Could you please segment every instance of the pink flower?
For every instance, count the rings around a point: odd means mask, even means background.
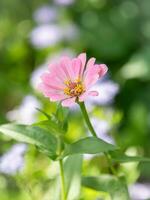
[[[92,96],[98,96],[98,92],[96,91],[91,91],[90,89],[96,82],[100,78],[105,75],[108,69],[106,65],[104,64],[95,64],[95,58],[93,58],[89,59],[86,64],[86,55],[87,54],[83,53],[76,58],[71,59],[68,57],[62,57],[59,63],[49,65],[49,71],[43,74],[41,77],[42,82],[39,84],[39,88],[43,93],[46,97],[49,97],[51,101],[61,101],[63,106],[68,107],[74,105],[77,101],[81,102],[85,100],[89,95]]]

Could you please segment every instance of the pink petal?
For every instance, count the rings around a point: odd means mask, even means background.
[[[43,85],[45,85],[41,82],[40,82],[37,87],[38,90],[42,92],[43,90]]]
[[[48,65],[48,68],[50,72],[54,69],[57,68],[57,64],[56,63],[52,63]]]
[[[74,105],[75,103],[76,97],[72,97],[74,98],[70,98],[63,100],[61,104],[62,104],[62,106],[66,107],[70,107]]]
[[[93,96],[98,96],[100,94],[96,91],[90,91],[89,90],[88,95]]]
[[[38,89],[47,97],[51,97],[51,96],[56,94],[57,95],[61,94],[62,95],[63,94],[64,95],[63,91],[61,90],[59,90],[52,88],[49,86],[41,82],[38,86]],[[67,96],[63,97],[66,98],[66,97]]]
[[[81,102],[85,100],[88,96],[88,92],[84,92],[83,94],[79,96],[79,101]]]
[[[82,73],[85,67],[86,61],[86,53],[82,53],[77,57],[81,60],[82,66],[81,73]]]
[[[90,68],[88,67],[93,67],[93,66],[95,63],[95,58],[90,58],[87,63],[86,69]]]
[[[107,72],[108,71],[108,67],[104,64],[100,64],[99,67],[99,77],[100,77],[104,76]]]
[[[85,92],[81,95],[79,96],[79,100],[80,102],[85,101],[85,100],[89,95],[92,96],[98,96],[100,94],[96,91],[88,91],[90,92],[87,91]]]
[[[87,91],[89,88],[90,87],[94,84],[96,83],[96,82],[99,78],[99,73],[98,75],[99,69],[98,67],[94,65],[93,67],[90,67],[87,69],[86,70],[84,73],[84,84],[86,88]]]
[[[56,64],[53,64],[49,65],[50,74],[54,77],[56,77],[62,81],[63,82],[65,82],[63,81],[67,79],[67,77],[65,73],[61,67],[60,63]]]
[[[74,76],[72,68],[70,67],[71,65],[71,60],[67,57],[63,57],[60,62],[60,63],[62,70],[65,74],[67,78],[66,80],[69,80],[67,79],[71,80],[75,77]]]
[[[82,64],[80,59],[76,58],[72,59],[72,66],[71,64],[72,69],[74,72],[74,79],[76,79],[80,77],[81,77],[82,73],[81,75],[82,71]]]
[[[66,99],[66,95],[62,94],[50,94],[50,100],[53,101],[60,101],[64,99]]]
[[[40,84],[39,82],[38,88],[41,92],[50,91],[56,91],[55,89],[51,88],[49,88],[51,87],[47,85],[42,82]],[[56,90],[58,91],[60,90]]]
[[[57,88],[62,89],[64,88],[64,85],[62,81],[58,78],[57,77],[57,76],[52,75],[54,74],[47,73],[45,73],[41,75],[41,78],[43,82],[44,83],[50,86],[50,85],[57,86]]]

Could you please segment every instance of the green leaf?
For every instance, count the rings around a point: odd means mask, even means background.
[[[46,129],[46,130],[51,132],[51,133],[59,135],[60,134],[64,134],[64,132],[62,128],[57,124],[54,122],[50,120],[43,120],[45,121],[41,121],[39,122],[34,124],[33,126],[38,126],[44,129]]]
[[[68,129],[68,109],[67,108],[63,108],[60,102],[57,107],[57,111],[56,112],[55,117],[59,122],[61,124],[62,128],[66,133]]]
[[[67,111],[63,109],[61,105],[58,105],[57,109],[56,114],[48,115],[50,114],[48,114],[44,111],[38,108],[36,109],[44,115],[46,116],[47,120],[42,121],[34,124],[35,125],[37,125],[50,131],[54,133],[55,134],[65,134],[67,131],[68,126],[67,119],[68,112]]]
[[[93,189],[97,191],[103,191],[109,193],[109,196],[110,194],[112,200],[130,200],[130,199],[129,195],[128,190],[123,177],[119,178],[116,177],[111,175],[102,175],[98,177],[83,177],[82,180],[82,185],[89,188]]]
[[[36,108],[39,112],[46,116],[47,119],[51,120],[51,116],[41,109],[37,108]]]
[[[116,147],[115,146],[104,141],[98,138],[94,137],[87,137],[83,139],[81,139],[79,140],[74,143],[71,144],[66,146],[65,151],[64,149],[63,157],[68,156],[66,155],[79,154],[96,154],[98,153],[111,151],[116,149]]]
[[[114,152],[110,152],[111,157],[113,161],[121,163],[130,162],[150,162],[150,158],[147,158],[139,156],[129,156],[120,151],[112,151]]]
[[[67,200],[75,200],[79,199],[80,192],[81,186],[81,177],[82,159],[83,155],[73,155],[68,157],[67,157],[65,161],[63,163],[64,172],[65,184],[65,188]],[[54,178],[50,184],[50,189],[48,193],[48,200],[49,198],[52,200],[60,200],[61,198],[61,184],[60,175],[58,175],[58,176]]]
[[[37,109],[38,111],[42,113],[42,114],[46,116],[47,120],[41,121],[34,124],[32,125],[39,126],[46,129],[51,132],[55,134],[64,134],[64,132],[62,128],[63,124],[58,120],[60,119],[57,119],[55,115],[50,115],[48,114],[44,111],[38,108]]]
[[[58,120],[59,118],[59,121],[63,121],[65,116],[65,112],[66,113],[64,108],[62,106],[60,102],[57,106],[56,114],[55,115]]]
[[[81,186],[81,176],[82,160],[83,155],[73,155],[68,157],[64,164],[65,180],[66,189],[67,195],[67,200],[72,200],[79,199],[80,192]]]
[[[39,127],[27,125],[8,124],[6,124],[0,126],[0,132],[18,141],[19,141],[35,145],[40,148],[43,152],[51,158],[54,159],[58,156],[56,155],[57,149],[57,139],[49,132]]]

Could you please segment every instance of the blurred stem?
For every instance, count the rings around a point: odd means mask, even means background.
[[[62,196],[62,200],[66,200],[65,188],[65,184],[64,173],[63,165],[63,161],[61,158],[59,161],[60,170],[61,182],[61,189],[62,193],[61,191]]]
[[[61,198],[62,200],[66,200],[65,187],[65,183],[64,172],[63,163],[63,159],[60,159],[59,162],[60,171],[61,185]],[[60,156],[63,148],[62,145],[62,139],[59,135],[58,140],[58,152]]]
[[[79,105],[83,116],[86,123],[90,131],[93,136],[98,138],[96,133],[92,125],[87,112],[84,102],[78,102]],[[114,168],[112,164],[111,157],[109,154],[110,153],[105,153],[107,152],[104,153],[107,159],[111,172],[115,175],[117,174],[115,169]]]

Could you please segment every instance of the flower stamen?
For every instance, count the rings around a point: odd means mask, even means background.
[[[73,82],[71,80],[67,80],[64,82],[66,85],[67,86],[64,90],[64,94],[65,94],[72,97],[77,97],[81,95],[85,90],[83,85],[79,78],[77,79]]]

